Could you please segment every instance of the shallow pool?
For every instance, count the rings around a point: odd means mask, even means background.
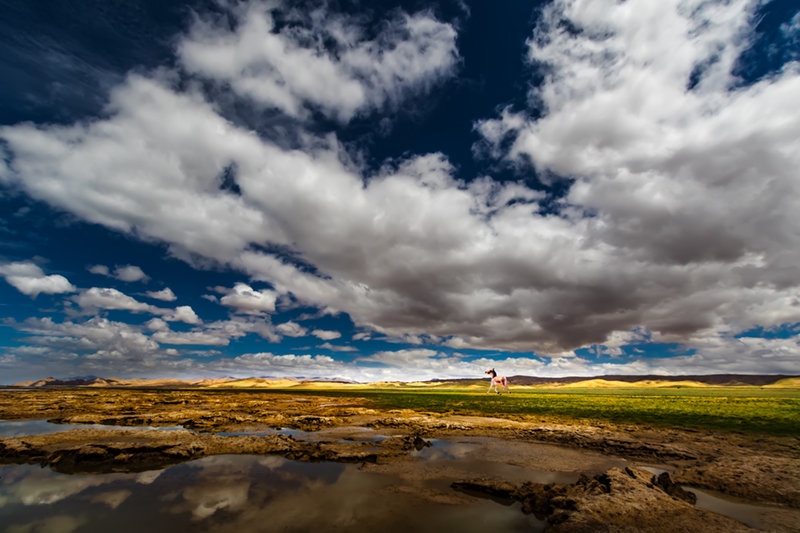
[[[517,505],[506,505],[452,491],[443,498],[429,498],[431,492],[408,489],[400,477],[360,470],[358,466],[329,463],[303,463],[272,456],[237,456],[224,455],[206,458],[161,470],[134,474],[112,474],[81,476],[60,474],[34,466],[0,466],[0,522],[9,533],[29,531],[148,533],[183,531],[247,532],[254,531],[343,531],[429,532],[543,531],[544,523],[522,513]]]
[[[159,430],[172,431],[185,429],[181,426],[156,427],[148,426],[126,426],[95,424],[63,424],[51,423],[45,420],[28,420],[18,421],[0,420],[0,438],[39,435],[62,432],[77,429],[87,429],[130,430]]]

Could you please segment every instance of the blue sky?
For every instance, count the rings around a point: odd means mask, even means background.
[[[79,3],[3,0],[0,28],[0,299],[0,383],[52,376],[158,377],[269,376],[339,377],[361,381],[478,377],[490,366],[502,373],[550,376],[620,374],[800,373],[800,110],[800,16],[796,2],[678,0],[487,2],[89,1]]]

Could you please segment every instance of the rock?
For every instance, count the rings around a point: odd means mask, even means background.
[[[476,495],[485,496],[504,504],[510,504],[517,499],[517,490],[516,486],[508,482],[482,479],[477,479],[473,480],[457,481],[450,484],[453,489],[469,494]]]
[[[683,500],[669,495],[666,490],[682,490],[665,476],[657,486],[651,482],[653,476],[645,470],[613,468],[591,478],[583,476],[574,484],[568,485],[525,483],[518,487],[505,482],[486,480],[468,480],[454,483],[453,487],[459,490],[480,494],[493,498],[500,497],[522,502],[523,512],[532,513],[541,520],[548,521],[548,533],[589,533],[619,531],[663,533],[668,532],[696,531],[728,533],[754,531],[742,524],[727,518],[695,507]]]
[[[415,434],[393,437],[384,441],[381,445],[387,449],[398,449],[404,451],[414,450],[419,451],[426,447],[432,446],[431,442],[426,440],[416,433]]]
[[[413,435],[413,439],[412,444],[415,450],[419,451],[426,447],[430,447],[432,445],[430,441],[427,441],[418,435]]]
[[[685,490],[678,484],[674,483],[667,472],[664,472],[657,476],[653,476],[651,482],[658,487],[671,496],[687,502],[693,505],[696,504],[697,498],[695,494]]]
[[[787,505],[796,509],[800,508],[800,486],[797,482],[800,477],[800,449],[784,457],[778,456],[768,456],[756,453],[751,453],[745,456],[722,455],[706,463],[678,469],[673,475],[675,482],[682,484],[724,493],[738,497],[771,504]]]

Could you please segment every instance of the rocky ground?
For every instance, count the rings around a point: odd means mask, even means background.
[[[578,424],[535,417],[497,418],[376,409],[365,399],[250,391],[82,389],[0,391],[0,420],[46,419],[59,423],[165,427],[182,426],[187,430],[168,431],[87,428],[36,436],[0,438],[0,464],[40,464],[65,473],[129,472],[155,469],[214,454],[275,454],[302,461],[334,461],[360,463],[363,468],[402,476],[410,485],[431,475],[455,480],[449,493],[433,490],[427,497],[442,499],[461,492],[521,503],[523,510],[547,521],[547,531],[753,531],[747,525],[694,506],[694,495],[681,489],[681,485],[700,488],[766,507],[757,520],[759,529],[770,531],[800,531],[800,438],[606,424]],[[473,448],[469,460],[445,462],[420,468],[419,452],[438,439],[469,443]],[[487,465],[511,465],[532,471],[574,472],[576,481],[542,483],[504,474],[503,468],[483,468]],[[268,428],[290,428],[305,431],[302,435],[270,434]],[[261,430],[263,435],[239,435],[234,433]]]

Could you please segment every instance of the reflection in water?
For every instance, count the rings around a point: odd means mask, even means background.
[[[431,501],[415,491],[404,490],[401,478],[362,471],[356,465],[300,463],[273,456],[215,456],[176,466],[154,473],[75,476],[60,474],[34,466],[0,466],[0,522],[8,532],[44,531],[65,533],[76,532],[157,532],[178,530],[234,532],[251,531],[357,531],[374,530],[397,531],[485,531],[489,529],[503,531],[540,531],[544,524],[520,512],[519,506],[504,506],[488,500],[463,496],[449,503]]]
[[[742,501],[737,501],[728,497],[719,497],[710,492],[702,491],[692,487],[683,487],[694,493],[697,497],[696,506],[732,518],[749,526],[756,529],[765,529],[764,516],[775,509],[767,506],[748,504]]]
[[[443,466],[463,479],[474,477],[474,473],[478,472],[483,476],[488,476],[514,483],[532,482],[544,484],[553,483],[567,484],[576,482],[579,478],[580,471],[561,471],[538,468],[532,464],[520,464],[517,460],[522,456],[514,456],[515,444],[503,440],[484,437],[463,437],[455,441],[448,441],[430,438],[430,446],[410,452],[414,456],[424,460],[423,468],[432,469]],[[583,467],[588,468],[602,464],[598,471],[625,462],[603,458],[599,464],[589,454],[581,453]],[[540,453],[547,449],[547,445],[537,445],[536,449]],[[544,456],[542,461],[537,463],[544,467],[548,462]]]
[[[285,435],[300,441],[327,441],[332,440],[342,442],[379,442],[389,437],[376,433],[374,429],[351,426],[340,426],[312,431],[307,431],[283,427],[278,429],[269,427],[252,427],[234,431],[211,432],[219,436],[258,436]]]
[[[288,428],[282,428],[278,429],[267,427],[266,428],[250,429],[235,431],[225,431],[221,432],[209,431],[206,433],[212,433],[219,436],[260,436],[283,435],[290,436],[300,441],[301,439],[311,433],[305,431]]]
[[[32,420],[14,421],[0,420],[0,437],[13,437],[39,435],[62,432],[77,429],[131,430],[162,430],[166,431],[185,430],[182,426],[157,427],[149,426],[128,426],[93,424],[61,424],[51,423],[45,420]]]
[[[763,505],[755,505],[724,495],[718,495],[709,491],[703,491],[694,487],[684,485],[682,488],[695,494],[697,498],[695,505],[700,508],[731,518],[755,529],[767,529],[765,517],[774,512],[776,508]],[[671,472],[665,468],[639,465],[639,467],[652,473],[657,476],[664,472]]]

